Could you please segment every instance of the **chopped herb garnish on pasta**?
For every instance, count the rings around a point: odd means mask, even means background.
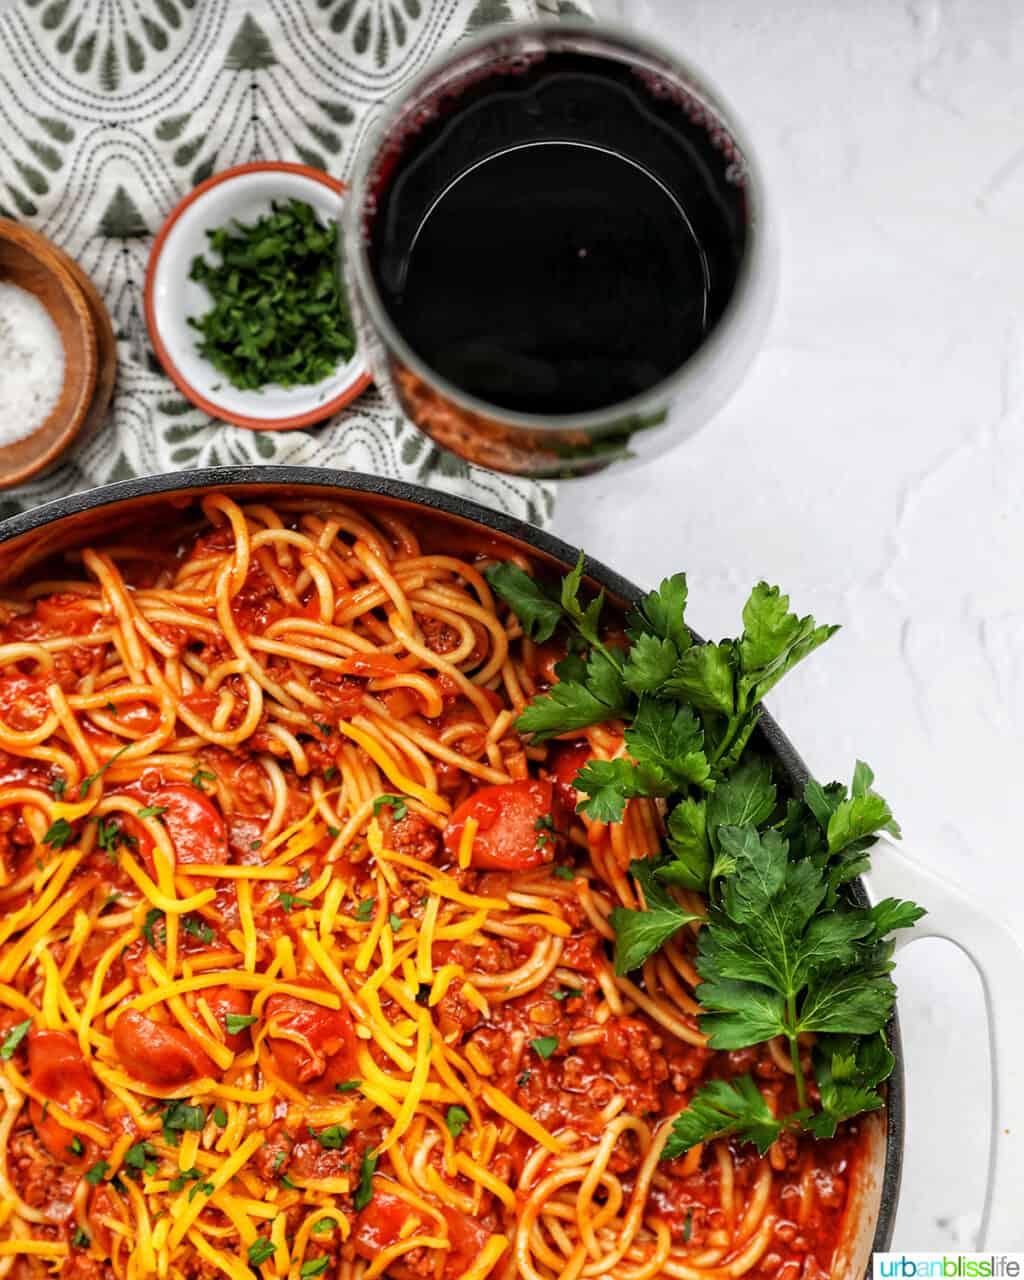
[[[32,1025],[32,1019],[28,1018],[14,1026],[5,1036],[0,1047],[0,1059],[7,1061],[12,1058],[16,1050],[25,1038]]]
[[[385,807],[391,811],[393,821],[398,822],[403,820],[408,812],[406,803],[403,797],[392,795],[381,795],[375,798],[373,805],[374,816],[379,816]]]

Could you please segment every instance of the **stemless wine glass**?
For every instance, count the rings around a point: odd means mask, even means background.
[[[667,51],[618,27],[560,22],[500,27],[462,45],[401,89],[368,134],[360,150],[344,212],[344,276],[358,331],[377,381],[417,426],[438,444],[481,466],[526,476],[563,477],[590,474],[620,460],[660,454],[706,422],[736,388],[759,345],[774,299],[774,242],[757,165],[734,117],[701,74]]]

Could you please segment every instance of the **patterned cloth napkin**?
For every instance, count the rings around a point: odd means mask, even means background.
[[[382,103],[433,55],[489,23],[584,12],[589,0],[21,0],[0,8],[0,214],[33,225],[77,259],[105,297],[118,336],[119,376],[111,413],[102,429],[44,478],[2,495],[0,517],[76,490],[135,475],[239,463],[298,463],[394,476],[465,494],[538,524],[552,513],[552,487],[480,470],[435,447],[373,390],[317,429],[256,433],[215,421],[190,405],[163,374],[149,346],[142,296],[150,242],[171,209],[188,190],[218,170],[256,159],[296,160],[348,178],[358,145]]]

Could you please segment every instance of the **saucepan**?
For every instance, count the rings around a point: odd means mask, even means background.
[[[577,561],[578,550],[550,534],[464,499],[387,478],[293,466],[251,466],[131,479],[54,501],[0,523],[0,586],[13,581],[45,557],[121,527],[170,516],[198,502],[204,492],[219,491],[236,498],[350,497],[370,504],[443,513],[469,531],[484,529],[563,570]],[[876,844],[869,884],[857,882],[854,890],[864,902],[890,895],[918,900],[929,912],[912,935],[942,937],[960,946],[975,963],[983,979],[991,1034],[993,1133],[981,1246],[1005,1251],[1024,1250],[1024,1219],[1019,1198],[1024,1185],[1024,1008],[1019,988],[1024,954],[1009,933],[961,894],[886,840]],[[898,1018],[888,1031],[897,1066],[888,1082],[887,1108],[867,1117],[867,1154],[855,1182],[833,1274],[852,1280],[870,1272],[872,1252],[889,1249],[898,1203],[905,1132],[905,1086]],[[802,790],[810,775],[799,754],[770,715],[760,719],[761,740],[794,790]],[[641,597],[641,589],[592,558],[585,563],[588,578],[624,606]]]

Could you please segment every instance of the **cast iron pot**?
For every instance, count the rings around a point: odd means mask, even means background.
[[[221,491],[237,498],[349,497],[368,506],[423,509],[444,514],[457,524],[489,530],[563,570],[576,562],[578,550],[546,532],[468,500],[391,479],[298,466],[251,466],[217,468],[131,479],[63,498],[0,522],[0,587],[14,581],[40,559],[123,527],[138,528],[141,520],[176,518],[206,492]],[[870,1272],[872,1252],[889,1249],[898,1201],[904,1138],[904,1078],[898,1020],[894,1017],[888,1033],[897,1064],[888,1082],[886,1110],[866,1117],[867,1156],[855,1181],[834,1275],[852,1280]],[[924,874],[892,846],[886,845],[887,862],[893,856],[900,861],[884,892],[922,900],[941,921],[931,932],[962,943],[965,910],[970,924],[972,908],[946,886]],[[764,713],[758,726],[762,741],[795,791],[801,790],[810,776],[802,759],[770,715]],[[587,558],[587,576],[621,604],[632,604],[642,595],[641,589],[598,561]],[[1011,947],[1018,974],[1022,955],[983,913],[977,913],[978,934],[997,935]],[[866,887],[858,880],[852,890],[863,903],[869,902]],[[1012,1184],[1012,1171],[1000,1163],[1000,1179]],[[1006,1224],[1019,1225],[1007,1202]],[[993,1221],[1003,1223],[996,1194]],[[1010,1249],[1015,1241],[998,1239],[999,1248]],[[1016,1098],[1024,1098],[1024,1086],[1017,1080]],[[984,950],[972,931],[973,950]],[[945,909],[936,913],[936,894]],[[984,973],[995,982],[986,964]],[[955,915],[955,929],[947,922]]]

